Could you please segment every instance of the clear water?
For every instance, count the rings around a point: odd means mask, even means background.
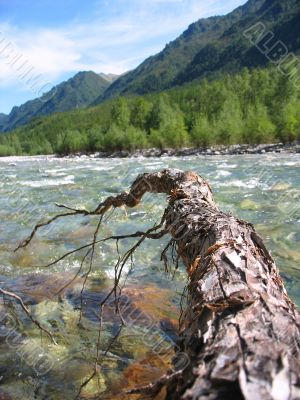
[[[41,334],[19,308],[7,299],[0,302],[0,313],[3,329],[0,333],[0,397],[6,399],[74,399],[81,385],[91,376],[94,368],[99,327],[99,303],[111,287],[117,251],[114,241],[97,245],[95,260],[83,297],[82,323],[78,325],[81,301],[80,294],[88,263],[84,267],[81,275],[57,297],[57,292],[72,280],[79,268],[83,251],[49,268],[41,267],[68,251],[91,241],[98,220],[88,217],[79,217],[59,220],[51,227],[44,228],[27,249],[13,252],[17,244],[28,235],[35,224],[55,214],[58,210],[54,203],[63,203],[75,207],[93,208],[103,199],[127,188],[138,173],[172,167],[195,171],[210,181],[215,197],[221,208],[253,223],[264,238],[276,260],[291,297],[300,307],[300,173],[300,155],[270,155],[135,159],[60,159],[40,157],[0,159],[0,287],[13,291],[22,297],[32,313],[45,327],[54,333],[58,345],[54,346],[46,336]],[[98,373],[82,390],[81,398],[129,399],[134,397],[124,395],[124,389],[149,382],[168,368],[176,334],[176,326],[179,310],[180,295],[186,283],[183,268],[173,277],[165,274],[159,255],[167,241],[146,241],[134,255],[134,267],[126,265],[126,287],[123,292],[130,303],[130,311],[134,310],[118,339],[110,348],[108,354],[103,353],[119,329],[120,321],[111,306],[103,311]],[[117,209],[102,226],[99,237],[132,232],[150,227],[160,219],[165,205],[165,196],[146,195],[143,204],[132,210]],[[119,252],[123,251],[133,244],[133,239],[120,243]],[[11,317],[10,325],[4,318],[7,311]]]

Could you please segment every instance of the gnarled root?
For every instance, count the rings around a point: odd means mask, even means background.
[[[188,296],[185,307],[180,319],[180,347],[189,359],[189,363],[184,370],[164,382],[168,389],[167,400],[187,399],[245,399],[249,400],[286,399],[300,399],[300,318],[293,303],[288,296],[273,259],[252,225],[220,211],[214,202],[211,190],[207,182],[195,173],[168,169],[157,173],[140,175],[133,184],[129,192],[108,198],[93,211],[71,209],[70,215],[78,214],[102,216],[112,207],[128,206],[133,207],[139,203],[146,192],[168,194],[168,204],[160,225],[162,236],[168,232],[176,246],[177,256],[183,260],[189,277]],[[139,246],[140,242],[148,237],[155,239],[156,232],[151,230],[142,234],[134,250]],[[38,228],[34,232],[22,245],[28,245]],[[161,382],[148,387],[149,391],[157,389]],[[118,285],[122,268],[117,268],[118,273],[116,283]],[[96,244],[98,230],[90,247]],[[124,256],[129,257],[131,252]]]

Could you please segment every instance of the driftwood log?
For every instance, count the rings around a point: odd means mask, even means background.
[[[213,199],[211,188],[207,182],[197,174],[168,168],[160,172],[140,175],[132,185],[129,192],[108,198],[93,211],[72,209],[65,206],[70,212],[58,215],[45,223],[37,225],[30,236],[19,248],[28,245],[38,228],[47,225],[58,218],[77,214],[101,216],[94,237],[94,242],[80,249],[90,246],[93,254],[102,217],[112,207],[137,206],[146,192],[168,194],[168,203],[161,224],[145,233],[138,232],[130,237],[142,237],[139,241],[123,259],[123,265],[146,237],[157,239],[167,234],[171,236],[171,244],[175,247],[178,258],[182,259],[189,277],[186,305],[180,318],[179,346],[181,351],[187,355],[190,364],[184,369],[165,376],[148,387],[130,392],[157,393],[163,386],[167,388],[166,400],[227,400],[300,400],[300,316],[295,306],[288,296],[273,259],[252,225],[219,210]],[[122,272],[122,267],[116,281],[116,286]],[[155,232],[162,227],[161,232]]]
[[[140,175],[132,185],[130,192],[106,200],[97,211],[101,212],[111,206],[117,207],[124,205],[132,207],[138,204],[145,192],[168,194],[168,205],[165,215],[165,227],[176,242],[178,256],[183,260],[189,276],[188,295],[186,307],[180,319],[180,343],[181,351],[186,353],[190,360],[188,367],[181,373],[175,373],[173,378],[167,385],[167,400],[213,399],[280,400],[300,399],[300,317],[293,303],[288,296],[273,259],[252,225],[219,210],[213,199],[211,188],[205,180],[193,172],[184,172],[172,169],[157,173]]]

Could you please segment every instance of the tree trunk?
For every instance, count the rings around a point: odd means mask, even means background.
[[[139,203],[146,192],[168,194],[168,205],[160,224],[145,233],[138,232],[125,237],[141,237],[139,241],[122,259],[122,265],[115,282],[117,287],[124,264],[146,237],[157,239],[169,233],[172,239],[168,246],[177,249],[177,259],[183,259],[189,278],[186,304],[180,319],[180,351],[186,354],[189,364],[185,369],[163,377],[157,382],[149,386],[149,391],[158,392],[162,385],[167,386],[166,400],[210,400],[221,399],[240,400],[300,400],[300,317],[293,303],[288,296],[273,259],[252,225],[219,210],[214,201],[209,184],[195,173],[168,169],[157,173],[140,175],[132,185],[130,191],[108,198],[93,211],[80,210],[58,205],[72,211],[61,214],[42,224],[36,226],[30,236],[18,248],[28,246],[38,228],[48,225],[58,218],[77,214],[101,216],[91,248],[93,254],[97,236],[103,215],[112,207],[128,206],[133,207]],[[161,256],[166,261],[166,250]],[[81,248],[89,248],[90,244]],[[165,224],[164,228],[157,232]]]
[[[184,399],[210,399],[283,400],[300,399],[300,318],[295,306],[288,296],[273,259],[252,225],[233,216],[220,211],[214,202],[209,184],[195,173],[176,170],[165,170],[158,173],[140,175],[132,186],[129,194],[124,193],[114,198],[107,199],[107,205],[119,206],[125,204],[131,207],[139,203],[145,192],[165,193],[169,195],[165,218],[165,225],[174,240],[178,256],[183,260],[189,276],[188,295],[186,305],[180,320],[180,349],[188,355],[190,362],[187,368],[180,374],[174,374],[174,378],[168,385],[167,400]]]

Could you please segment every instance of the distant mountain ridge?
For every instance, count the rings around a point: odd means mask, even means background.
[[[86,72],[78,72],[75,76],[51,89],[51,91],[45,94],[44,97],[45,101],[43,101],[43,97],[29,101],[18,107],[13,107],[9,115],[0,114],[0,131],[10,131],[17,127],[27,123],[36,117],[44,116],[59,112],[70,111],[77,108],[81,108],[89,106],[92,102],[108,88],[113,78],[106,79],[102,76],[91,71]]]
[[[300,21],[300,0],[250,0],[245,4],[239,7],[227,15],[202,19],[190,25],[188,29],[175,40],[167,45],[160,53],[147,59],[139,66],[114,82],[95,102],[96,104],[114,96],[132,94],[145,94],[150,92],[159,91],[183,84],[196,79],[218,73],[239,71],[243,67],[251,67],[264,66],[268,63],[268,59],[256,49],[253,45],[243,34],[245,30],[258,22],[262,23],[273,32],[276,38],[286,44],[290,51],[296,52],[300,51],[300,37],[299,33]]]
[[[247,0],[249,1],[225,16],[215,16],[199,20],[189,26],[187,30],[175,40],[165,46],[161,52],[147,59],[135,69],[122,75],[87,72],[80,72],[72,78],[51,89],[56,92],[51,97],[51,91],[46,94],[48,101],[43,102],[38,99],[30,101],[19,107],[14,107],[9,115],[0,114],[0,131],[9,131],[28,123],[34,118],[60,112],[70,111],[79,108],[97,105],[110,98],[135,94],[141,95],[161,91],[185,84],[198,79],[207,77],[211,78],[226,73],[237,73],[244,67],[264,67],[269,63],[269,59],[256,48],[244,34],[246,30],[258,23],[262,24],[274,34],[274,41],[278,40],[285,44],[290,52],[298,53],[300,49],[300,0]]]
[[[121,76],[119,75],[110,73],[108,74],[103,73],[99,73],[99,76],[103,78],[107,81],[111,83],[118,79]]]

